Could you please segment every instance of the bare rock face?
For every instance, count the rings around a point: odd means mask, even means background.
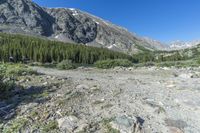
[[[0,5],[0,27],[1,31],[6,31],[14,33],[29,33],[41,35],[46,36],[50,36],[53,32],[52,25],[53,27],[54,22],[54,18],[44,11],[42,8],[28,0],[1,0]]]
[[[92,19],[82,15],[80,15],[80,11],[73,9],[45,9],[49,14],[55,18],[57,26],[56,25],[56,29],[54,29],[56,36],[55,36],[58,40],[59,38],[59,36],[63,35],[67,38],[72,40],[78,43],[84,43],[84,44],[92,41],[95,40],[97,33],[97,25]]]
[[[159,42],[137,36],[137,35],[129,32],[125,29],[102,19],[77,9],[68,8],[44,8],[39,6],[30,0],[0,0],[0,32],[19,33],[47,37],[53,39],[66,42],[72,42],[84,44],[89,46],[102,47],[117,51],[128,53],[132,53],[137,52],[141,50],[138,45],[150,50],[160,49],[164,46]]]

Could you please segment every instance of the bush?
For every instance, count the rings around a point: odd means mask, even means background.
[[[37,74],[37,72],[25,66],[19,65],[11,67],[9,67],[9,68],[6,73],[6,74],[12,76],[10,75],[15,76],[21,76],[30,75]]]
[[[200,57],[197,61],[197,64],[200,65]]]
[[[43,130],[45,132],[49,132],[53,130],[58,129],[58,125],[57,121],[50,121],[50,122],[44,125]]]
[[[8,97],[8,95],[11,90],[12,88],[13,90],[14,84],[14,83],[10,81],[11,82],[7,81],[4,81],[6,71],[6,67],[2,66],[0,66],[0,99],[4,99],[4,98]]]
[[[15,87],[15,83],[14,79],[18,76],[22,76],[27,75],[37,74],[37,72],[31,69],[24,65],[20,64],[0,64],[0,99],[4,99],[8,98],[12,95],[12,91]]]
[[[67,60],[63,60],[63,61],[57,64],[57,68],[61,70],[65,70],[74,69],[77,67],[71,62],[73,61]]]
[[[126,59],[115,59],[113,60],[110,59],[106,60],[101,60],[96,62],[95,65],[97,68],[107,69],[117,67],[115,66],[129,67],[133,65],[132,62]]]

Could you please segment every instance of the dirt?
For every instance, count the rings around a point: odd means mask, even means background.
[[[9,120],[3,120],[3,128],[8,127],[8,123],[22,117],[31,117],[32,121],[31,123],[29,119],[29,128],[24,127],[22,131],[35,131],[33,127],[39,121],[42,123],[48,123],[50,121],[57,121],[60,123],[59,119],[70,124],[71,116],[76,120],[72,129],[71,132],[76,132],[80,131],[85,132],[91,132],[100,133],[115,131],[111,125],[105,127],[105,120],[109,124],[118,117],[125,116],[126,121],[129,121],[129,117],[137,120],[141,128],[140,132],[151,133],[172,133],[177,132],[192,133],[196,133],[200,132],[200,79],[198,75],[200,71],[200,68],[192,69],[186,68],[182,69],[172,68],[155,68],[157,67],[146,68],[148,67],[127,69],[119,68],[108,70],[103,70],[92,68],[81,68],[74,70],[70,70],[62,71],[48,68],[34,67],[33,69],[43,74],[38,76],[30,76],[30,81],[25,81],[19,84],[22,86],[45,86],[45,91],[42,92],[43,96],[29,101],[29,103],[23,101],[15,108],[16,112],[15,117]],[[59,127],[52,132],[64,132],[63,127],[57,126]],[[37,132],[41,132],[42,128],[39,126]],[[63,119],[67,117],[67,122]],[[34,116],[33,112],[37,112]]]

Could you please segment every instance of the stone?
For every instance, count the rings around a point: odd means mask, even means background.
[[[117,117],[110,123],[112,127],[112,128],[117,130],[121,132],[119,133],[142,133],[142,125],[144,121],[143,119],[142,122],[140,121],[139,120],[137,117],[132,117],[124,115],[122,116]]]
[[[173,88],[177,86],[173,84],[169,84],[168,86],[167,84],[167,88]]]
[[[175,127],[179,129],[183,129],[189,125],[184,121],[182,120],[175,120],[171,119],[167,118],[169,119],[165,119],[165,122],[167,126],[171,127]]]
[[[89,86],[88,86],[84,84],[79,84],[81,85],[76,86],[76,89],[81,90],[85,90],[89,89]]]
[[[60,119],[57,120],[59,129],[66,132],[71,132],[69,133],[73,132],[74,132],[74,131],[78,126],[78,118],[74,116],[68,116],[64,117]]]
[[[25,79],[21,79],[19,82],[19,83],[23,83],[27,81]]]
[[[186,74],[185,72],[184,74],[180,74],[179,77],[182,78],[187,78],[185,79],[190,78],[191,78],[193,74],[189,73]]]
[[[182,131],[178,128],[174,127],[170,127],[169,129],[169,133],[185,133]]]
[[[87,123],[83,123],[78,125],[80,126],[73,132],[78,133],[84,132],[89,125]]]
[[[48,85],[48,82],[44,82],[43,85]]]
[[[94,86],[90,88],[93,92],[94,91],[100,90],[99,87],[95,86]]]

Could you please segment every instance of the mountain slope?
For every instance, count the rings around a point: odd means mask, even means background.
[[[54,18],[44,11],[43,8],[42,8],[28,0],[1,0],[0,5],[0,30],[3,31],[7,31],[13,33],[23,33],[36,34],[45,36],[49,36],[54,33],[52,28],[55,20],[54,19]]]
[[[15,1],[11,0],[1,0],[0,5],[0,32],[20,33],[47,37],[51,39],[56,39],[60,41],[69,42],[81,43],[86,45],[98,47],[104,47],[109,49],[127,53],[134,53],[140,51],[137,46],[138,45],[150,50],[161,49],[164,47],[162,44],[156,41],[152,41],[152,39],[143,38],[129,32],[125,29],[121,27],[115,25],[102,19],[82,11],[76,9],[68,8],[70,9],[62,8],[43,8],[39,6],[30,0],[19,0]]]
[[[196,47],[199,43],[200,45],[200,40],[198,40],[186,42],[178,40],[176,41],[171,42],[169,46],[170,46],[171,49],[175,49],[176,50],[189,48]]]

